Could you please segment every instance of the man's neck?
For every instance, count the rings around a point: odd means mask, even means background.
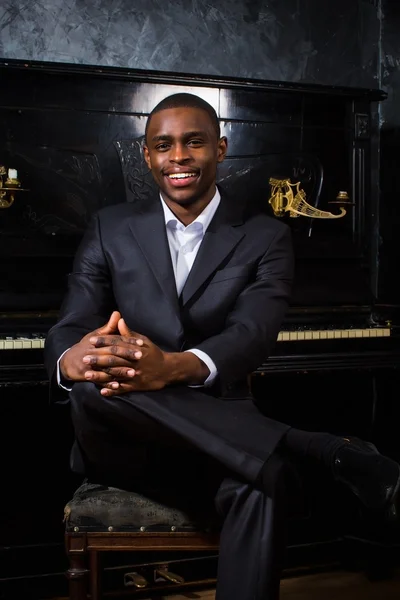
[[[216,191],[216,186],[211,195],[208,199],[201,199],[187,205],[182,205],[172,201],[161,193],[161,195],[165,203],[171,211],[183,225],[187,226],[197,219],[197,217],[201,214],[214,198]]]

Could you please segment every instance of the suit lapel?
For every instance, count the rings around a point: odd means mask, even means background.
[[[185,305],[225,259],[234,249],[245,234],[240,226],[243,222],[243,210],[240,204],[229,200],[221,190],[221,202],[211,222],[203,239],[193,265],[181,294],[181,306]],[[172,306],[180,321],[180,308],[177,295],[175,279],[165,225],[164,215],[158,194],[138,203],[137,208],[129,222],[129,226],[139,246],[166,298]]]
[[[139,206],[137,210],[130,220],[129,226],[153,274],[167,299],[173,307],[179,318],[179,307],[174,274],[166,231],[164,215],[158,194],[153,197],[149,198]]]
[[[221,191],[221,202],[209,226],[203,239],[193,265],[181,294],[181,302],[183,306],[189,301],[201,286],[213,273],[223,261],[233,250],[244,236],[244,232],[239,225],[243,222],[242,210],[240,206],[231,204],[228,198]]]

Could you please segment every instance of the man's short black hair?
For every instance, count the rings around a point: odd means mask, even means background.
[[[207,112],[210,117],[219,141],[220,138],[220,127],[217,115],[213,107],[207,102],[201,98],[193,94],[187,93],[176,93],[165,98],[158,103],[149,114],[146,124],[145,133],[145,140],[147,140],[147,132],[152,116],[156,113],[166,109],[175,108],[199,108]]]

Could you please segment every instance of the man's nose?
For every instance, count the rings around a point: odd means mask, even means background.
[[[175,144],[171,149],[170,160],[174,162],[178,162],[180,163],[186,161],[190,158],[190,153],[188,148],[186,144]]]

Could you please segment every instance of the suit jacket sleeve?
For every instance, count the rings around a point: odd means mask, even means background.
[[[64,351],[80,341],[84,335],[98,328],[106,323],[115,307],[115,302],[112,290],[112,279],[103,250],[98,220],[98,216],[94,215],[89,225],[76,254],[72,271],[68,279],[68,290],[60,310],[58,322],[51,328],[46,338],[44,353],[45,366],[50,380],[50,396],[52,400],[62,401],[67,399],[68,392],[60,389],[57,382],[56,371],[57,361]]]
[[[227,315],[226,326],[222,332],[195,346],[208,354],[214,362],[218,370],[220,386],[224,389],[244,378],[264,362],[276,341],[290,299],[294,266],[293,248],[290,228],[286,226],[279,229],[259,263],[255,278],[239,295],[231,312]]]

